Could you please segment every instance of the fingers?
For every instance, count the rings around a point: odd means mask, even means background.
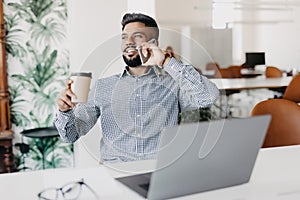
[[[151,43],[148,42],[141,44],[140,48],[142,48],[142,54],[147,58],[146,62],[143,62],[144,65],[159,65],[164,60],[165,56],[164,52],[155,44],[157,43]]]
[[[146,43],[142,43],[138,48],[139,54],[142,61],[142,64],[146,63],[149,58],[150,58],[151,54],[149,51],[150,51],[150,47],[148,43],[144,42]]]
[[[71,79],[67,81],[67,88],[70,89],[71,89],[71,84],[73,83],[73,79],[72,81]]]
[[[72,97],[75,97],[75,95],[71,90],[71,85],[73,82],[74,81],[70,80],[68,81],[67,82],[67,88],[62,91],[59,96],[57,100],[57,104],[60,111],[65,112],[73,108],[75,105],[71,100]]]

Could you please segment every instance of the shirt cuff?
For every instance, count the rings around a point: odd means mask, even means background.
[[[58,109],[57,110],[55,119],[55,123],[58,123],[59,127],[61,127],[61,128],[66,126],[66,125],[70,120],[72,116],[74,113],[73,109],[69,110],[70,111],[63,112]]]
[[[173,57],[171,57],[171,58],[167,64],[164,68],[166,72],[167,72],[173,77],[177,77],[181,75],[183,71],[185,66],[180,62]]]

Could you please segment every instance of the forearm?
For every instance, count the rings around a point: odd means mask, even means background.
[[[79,134],[77,133],[74,121],[75,121],[75,116],[73,110],[68,111],[66,112],[62,112],[58,110],[57,111],[54,119],[54,123],[62,140],[65,142],[70,142],[68,143],[74,142],[79,138]]]
[[[93,127],[97,120],[97,115],[94,108],[90,106],[87,106],[82,104],[78,104],[76,107],[71,110],[67,112],[62,112],[58,110],[55,117],[54,122],[54,123],[58,130],[59,134],[61,138],[64,142],[75,142],[78,138],[87,133]]]

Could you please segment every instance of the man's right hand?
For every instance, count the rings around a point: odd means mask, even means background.
[[[57,104],[60,111],[65,112],[71,110],[75,105],[75,104],[71,102],[71,97],[75,97],[75,95],[71,90],[71,85],[73,82],[74,81],[71,80],[67,81],[67,88],[62,91],[59,96],[57,100]]]

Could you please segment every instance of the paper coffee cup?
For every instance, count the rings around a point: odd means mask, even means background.
[[[90,85],[92,77],[92,73],[90,72],[75,72],[71,73],[70,79],[74,82],[71,84],[71,88],[72,92],[76,95],[76,98],[73,98],[72,96],[71,101],[74,103],[86,103],[88,99],[88,95],[90,90]]]

